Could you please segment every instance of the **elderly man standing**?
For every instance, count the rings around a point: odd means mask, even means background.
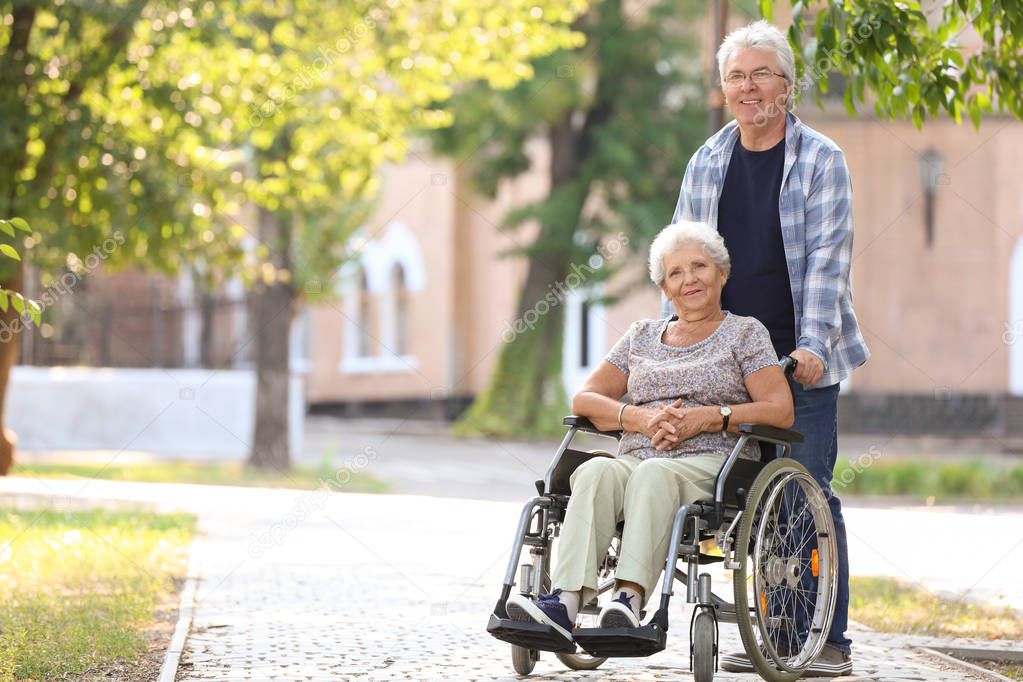
[[[837,455],[837,401],[840,382],[869,357],[852,308],[850,282],[853,231],[850,182],[843,154],[836,144],[789,113],[795,70],[793,52],[781,30],[763,20],[728,34],[716,54],[726,102],[734,119],[709,139],[688,162],[673,220],[703,221],[715,226],[724,238],[732,259],[732,273],[722,293],[722,307],[736,314],[756,317],[767,327],[777,354],[787,354],[800,361],[791,385],[795,404],[795,429],[805,435],[805,441],[793,447],[794,458],[803,463],[828,494],[837,532],[839,567],[836,611],[827,646],[807,674],[838,676],[852,672],[850,641],[846,636],[849,597],[847,540],[840,500],[829,490]],[[753,670],[747,655],[742,652],[722,656],[722,668],[736,672]]]

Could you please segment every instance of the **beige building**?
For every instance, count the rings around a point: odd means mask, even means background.
[[[528,242],[532,235],[529,228],[511,233],[497,229],[504,214],[512,208],[543,196],[547,189],[545,173],[537,170],[503,184],[495,201],[479,197],[452,161],[415,154],[407,163],[384,169],[382,198],[376,214],[354,238],[362,259],[344,268],[339,279],[339,303],[316,306],[310,311],[308,397],[310,404],[445,402],[454,410],[485,387],[501,344],[513,328],[519,288],[525,276],[526,263],[520,258],[502,258],[502,253]],[[652,287],[609,309],[586,305],[586,286],[569,291],[563,302],[567,320],[564,356],[566,389],[572,390],[632,322],[628,310],[657,310],[660,298]],[[547,152],[542,142],[530,146],[536,165],[542,169]],[[566,280],[564,292],[575,282]]]
[[[1023,146],[1023,122],[994,117],[985,120],[978,134],[971,125],[936,119],[918,131],[909,123],[882,122],[870,116],[850,120],[842,109],[822,112],[813,106],[797,112],[805,122],[833,139],[845,151],[853,183],[855,232],[853,283],[855,305],[872,357],[845,386],[844,417],[868,428],[898,428],[901,422],[937,421],[965,431],[1011,429],[1006,412],[1014,402],[1005,397],[1023,393],[1023,335],[1023,182],[1014,165]],[[522,258],[502,258],[500,253],[530,238],[529,232],[509,233],[497,229],[504,212],[546,192],[546,176],[538,169],[503,184],[495,201],[477,196],[453,162],[418,153],[403,164],[385,169],[380,208],[358,235],[362,257],[342,272],[339,303],[314,307],[309,318],[310,341],[307,398],[312,405],[377,407],[448,402],[449,413],[484,388],[506,331],[514,324],[516,298],[526,270]],[[583,285],[565,299],[564,384],[571,392],[634,319],[659,315],[659,292],[649,285],[610,307],[583,305],[588,292]],[[539,141],[530,150],[541,170],[546,151]],[[663,206],[665,222],[671,218],[673,205]],[[687,159],[678,159],[680,178]]]

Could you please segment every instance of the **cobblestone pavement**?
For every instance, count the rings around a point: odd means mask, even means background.
[[[267,549],[259,558],[242,558],[256,546],[243,539],[231,520],[209,525],[207,532],[222,541],[209,545],[198,595],[200,604],[178,680],[241,679],[513,679],[508,646],[489,637],[484,630],[486,618],[496,599],[517,514],[515,505],[405,496],[375,497],[353,495],[333,497],[328,508],[289,532],[279,546]],[[608,662],[591,674],[569,671],[551,654],[543,655],[534,675],[545,679],[688,680],[687,610],[676,602],[669,649],[649,659],[621,659]],[[934,680],[971,679],[960,671],[908,649],[906,641],[858,631],[856,672],[864,680]],[[723,629],[725,651],[740,646],[734,625]],[[720,680],[758,679],[754,676],[722,674]],[[265,529],[250,525],[257,538]]]
[[[852,575],[883,575],[911,581],[930,591],[1002,606],[1023,606],[1023,534],[1023,507],[977,505],[897,507],[903,502],[880,501],[869,498],[848,501],[843,494],[849,539]],[[306,423],[306,463],[313,464],[325,453],[333,456],[335,463],[368,455],[364,472],[391,483],[394,492],[434,496],[501,500],[520,504],[533,493],[532,481],[542,478],[556,447],[550,442],[524,442],[453,438],[435,424],[403,420],[373,420],[351,421],[312,416]],[[841,453],[855,461],[859,453],[868,453],[859,466],[870,466],[875,457],[900,457],[913,449],[906,438],[844,436],[840,438]],[[615,447],[609,439],[579,434],[572,446],[579,449]],[[935,439],[915,439],[922,451],[933,451],[939,442],[949,451],[958,453],[963,446]]]
[[[497,596],[519,510],[519,504],[400,495],[371,495],[94,481],[83,488],[80,481],[34,481],[30,479],[0,479],[0,493],[49,494],[57,506],[71,501],[115,499],[186,508],[200,515],[204,538],[197,547],[201,571],[195,615],[177,679],[186,680],[514,679],[508,647],[485,634],[486,619]],[[855,630],[855,679],[866,680],[958,680],[985,679],[914,651],[915,639]],[[568,671],[551,654],[543,655],[533,675],[539,679],[688,680],[687,611],[679,600],[673,606],[668,650],[647,659],[616,659],[591,673]],[[722,626],[723,650],[739,646],[735,626]],[[719,673],[719,680],[753,680],[754,676]],[[728,594],[728,584],[716,578],[717,591]]]

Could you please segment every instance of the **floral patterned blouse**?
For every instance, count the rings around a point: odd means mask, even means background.
[[[708,338],[691,346],[679,347],[663,344],[662,337],[672,318],[635,321],[608,354],[606,360],[628,376],[627,385],[632,404],[645,408],[664,406],[681,398],[682,408],[731,405],[752,402],[743,381],[746,376],[778,361],[767,329],[755,318],[728,314]],[[628,454],[643,459],[658,457],[678,458],[700,454],[729,454],[738,440],[738,434],[702,433],[684,441],[674,450],[659,451],[652,446],[650,438],[642,433],[626,432],[620,440],[618,455]],[[759,457],[758,445],[748,442],[740,456],[755,459]]]

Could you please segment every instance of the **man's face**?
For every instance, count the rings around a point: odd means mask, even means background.
[[[726,63],[724,91],[725,99],[729,109],[742,128],[759,127],[769,127],[780,118],[784,120],[786,112],[785,102],[791,86],[786,79],[778,75],[782,73],[779,60],[773,52],[749,48],[740,48],[733,53]],[[729,83],[730,75],[738,82]],[[747,76],[739,82],[738,74]]]

